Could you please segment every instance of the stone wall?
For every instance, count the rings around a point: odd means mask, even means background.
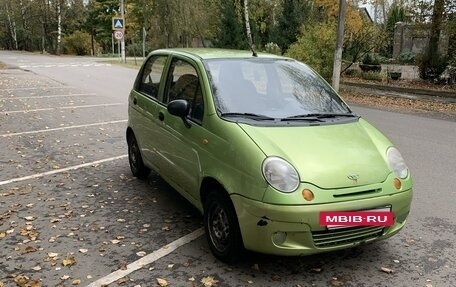
[[[394,36],[393,43],[393,58],[396,58],[403,53],[411,52],[415,54],[420,54],[424,52],[428,45],[429,39],[429,26],[416,25],[402,22],[398,22],[395,26]],[[439,46],[439,53],[443,54],[447,54],[449,41],[445,35],[441,34]]]

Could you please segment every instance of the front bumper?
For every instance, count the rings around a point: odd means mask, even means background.
[[[253,251],[271,254],[297,256],[343,249],[378,240],[387,238],[397,233],[405,224],[410,208],[412,196],[412,188],[393,195],[387,195],[371,198],[332,203],[308,205],[273,205],[249,199],[235,194],[231,195],[238,217],[245,248]],[[319,215],[321,211],[350,211],[377,208],[375,207],[392,206],[392,211],[394,215],[394,225],[385,227],[360,227],[332,230],[328,230],[324,227],[319,225]]]

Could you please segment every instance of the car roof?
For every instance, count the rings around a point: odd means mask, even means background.
[[[249,50],[219,49],[221,48],[170,48],[166,49],[162,49],[156,50],[152,52],[153,54],[157,53],[176,54],[199,58],[200,60],[211,59],[216,59],[239,58],[239,59],[246,58],[266,58],[287,59],[291,59],[289,58],[280,56],[272,54],[258,52],[257,57],[253,56],[253,52]]]

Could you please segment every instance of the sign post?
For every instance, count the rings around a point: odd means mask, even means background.
[[[124,1],[120,0],[120,4],[121,16],[119,17],[113,17],[112,20],[112,27],[114,35],[114,38],[120,41],[120,46],[121,62],[124,63],[126,62],[125,51],[125,28],[124,7]]]

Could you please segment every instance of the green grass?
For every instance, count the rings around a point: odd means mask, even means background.
[[[103,62],[112,64],[119,65],[126,67],[138,69],[141,67],[143,61],[141,58],[137,58],[136,61],[136,63],[134,59],[128,58],[125,63],[120,62],[120,59],[115,59],[104,61]]]

